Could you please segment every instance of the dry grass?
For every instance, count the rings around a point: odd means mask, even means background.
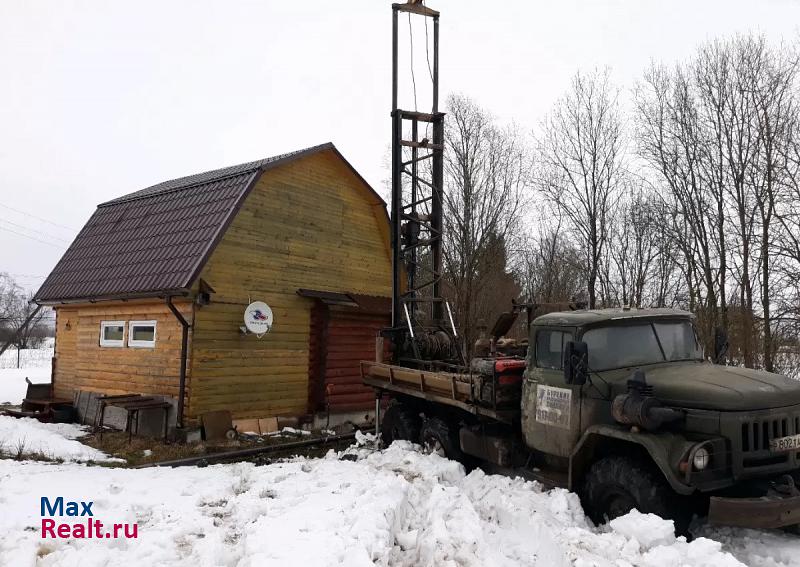
[[[115,464],[110,466],[133,466],[170,460],[202,456],[254,447],[277,445],[314,438],[319,436],[286,437],[274,436],[263,437],[243,436],[233,441],[204,442],[191,444],[186,444],[174,442],[165,444],[160,438],[139,437],[134,436],[129,444],[127,432],[105,430],[101,441],[98,434],[91,434],[79,439],[79,441],[115,457],[125,459],[127,464]],[[330,449],[331,445],[325,446],[313,446],[284,451],[278,451],[268,456],[272,459],[296,455],[302,455],[311,457],[322,456]]]
[[[190,444],[172,443],[165,444],[161,439],[134,436],[128,443],[128,433],[119,431],[107,431],[103,433],[102,441],[97,434],[91,434],[80,438],[79,442],[102,451],[112,456],[125,459],[127,466],[134,466],[147,463],[192,457],[206,454],[208,448],[205,443]],[[150,451],[149,455],[145,455],[145,451]]]

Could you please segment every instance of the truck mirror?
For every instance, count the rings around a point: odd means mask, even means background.
[[[588,347],[586,343],[581,341],[568,341],[565,346],[563,364],[564,379],[567,384],[577,385],[581,385],[585,384],[588,378]]]

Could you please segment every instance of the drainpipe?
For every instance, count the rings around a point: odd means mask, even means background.
[[[177,419],[178,427],[183,428],[184,403],[186,380],[187,352],[188,348],[188,332],[190,325],[172,302],[173,296],[167,296],[166,301],[167,306],[182,326],[181,351],[181,357],[179,381],[179,394],[177,408]]]

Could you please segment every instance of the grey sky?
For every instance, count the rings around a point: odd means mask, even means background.
[[[0,251],[0,271],[12,272],[26,287],[38,286],[97,203],[163,180],[331,141],[380,192],[387,174],[384,167],[390,132],[390,1],[148,1],[131,2],[0,0]],[[441,13],[441,93],[465,92],[505,121],[513,119],[524,129],[533,129],[577,70],[609,65],[619,86],[630,87],[651,59],[673,62],[689,57],[699,43],[711,38],[751,30],[765,33],[773,41],[798,39],[800,0],[734,0],[649,2],[643,0],[490,2],[473,0],[428,0]],[[414,27],[416,76],[420,103],[425,88],[424,27]],[[400,26],[406,54],[408,22]],[[48,220],[52,225],[7,207]]]

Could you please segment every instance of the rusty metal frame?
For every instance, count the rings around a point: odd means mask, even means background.
[[[392,40],[392,197],[391,211],[393,292],[392,328],[396,330],[403,327],[403,306],[408,303],[415,303],[413,325],[420,325],[415,316],[420,307],[430,316],[429,326],[438,326],[443,318],[443,299],[441,295],[443,218],[442,206],[443,178],[444,114],[439,111],[439,13],[421,4],[409,2],[405,4],[393,3]],[[433,55],[431,112],[403,110],[398,107],[398,16],[401,12],[433,19]],[[432,140],[420,139],[420,122],[432,125]],[[404,139],[404,128],[410,122],[411,140]],[[430,257],[431,267],[426,266],[418,260],[422,257]],[[430,169],[420,168],[418,164],[429,159],[431,164]],[[410,159],[404,159],[404,148],[410,148]],[[427,273],[421,285],[418,280],[422,272]],[[427,234],[427,238],[419,239],[422,230]],[[428,219],[421,219],[422,211],[426,211]],[[404,237],[403,230],[405,225],[408,237]],[[427,294],[419,294],[425,288]],[[402,281],[404,273],[407,281]]]

